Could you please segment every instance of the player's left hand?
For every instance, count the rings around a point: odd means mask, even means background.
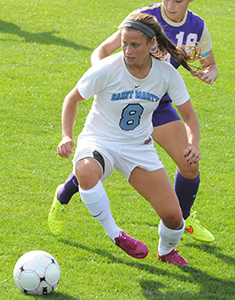
[[[209,70],[205,70],[203,71],[198,71],[192,74],[192,76],[196,76],[197,77],[204,82],[208,84],[213,84],[214,82],[214,80],[210,74]]]
[[[184,156],[186,160],[190,165],[194,163],[195,165],[201,158],[201,154],[199,150],[195,147],[193,145],[189,145],[183,152]]]

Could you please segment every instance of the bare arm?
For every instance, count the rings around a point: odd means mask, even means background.
[[[185,126],[187,133],[189,144],[189,145],[184,151],[184,155],[189,162],[190,163],[194,163],[198,162],[201,158],[201,155],[199,151],[200,134],[200,130],[199,123],[197,116],[192,106],[190,99],[187,102],[182,105],[178,106],[177,107],[185,123]]]
[[[213,52],[214,51],[210,50],[209,55],[204,58],[202,58],[200,59],[200,63],[202,67],[203,71],[200,71],[196,72],[195,76],[196,76],[201,80],[209,84],[213,84],[216,79],[217,79],[218,75],[218,68],[217,68]]]
[[[94,50],[91,56],[91,61],[92,65],[93,65],[100,60],[108,56],[121,47],[121,34],[119,30],[116,32],[108,38]]]
[[[84,100],[84,99],[80,94],[75,86],[65,98],[63,105],[62,112],[62,139],[57,148],[57,150],[58,154],[62,157],[66,157],[66,158],[70,157],[72,153],[72,149],[74,148],[75,144],[73,140],[73,127],[75,120],[77,112],[77,107],[78,103]]]

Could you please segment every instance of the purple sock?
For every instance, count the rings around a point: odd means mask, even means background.
[[[58,195],[58,200],[59,200],[61,204],[68,204],[73,195],[78,192],[79,188],[78,182],[76,177],[72,172],[61,189],[59,190]]]
[[[185,178],[179,173],[177,168],[175,179],[174,188],[175,186],[175,191],[178,197],[182,211],[183,215],[183,218],[186,219],[189,217],[191,208],[192,207],[198,191],[200,181],[200,177],[199,175],[194,179],[189,179]]]

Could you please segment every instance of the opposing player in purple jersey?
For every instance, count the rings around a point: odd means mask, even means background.
[[[190,212],[197,194],[200,182],[199,169],[199,164],[191,162],[189,157],[184,157],[183,151],[188,145],[199,147],[199,145],[195,145],[191,138],[191,133],[181,120],[176,111],[173,107],[169,95],[165,94],[162,98],[158,107],[154,112],[152,120],[154,127],[152,135],[154,140],[169,154],[178,167],[176,173],[174,186],[177,194],[186,224],[185,230],[190,233],[195,239],[206,242],[210,242],[214,241],[213,235],[198,222],[193,213],[190,217]],[[212,45],[208,29],[204,21],[198,16],[188,9],[189,3],[194,0],[164,0],[160,3],[152,4],[136,10],[135,12],[147,13],[156,17],[163,28],[166,35],[178,46],[185,46],[186,51],[188,46],[196,46],[200,51],[202,56],[200,60],[202,71],[196,72],[196,76],[201,80],[209,84],[213,84],[218,75],[218,71],[212,49]],[[78,190],[78,185],[76,177],[72,173],[67,180],[64,185],[60,185],[56,190],[51,210],[49,216],[49,227],[54,234],[62,234],[64,231],[66,216],[67,205],[71,198]],[[91,59],[93,64],[114,52],[121,46],[121,35],[119,30],[93,51]],[[181,65],[167,55],[166,59],[177,68]]]

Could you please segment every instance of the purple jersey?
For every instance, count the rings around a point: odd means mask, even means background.
[[[202,19],[191,11],[188,9],[184,18],[181,22],[177,23],[172,22],[166,17],[161,3],[156,3],[141,8],[134,11],[135,12],[147,13],[147,14],[155,16],[162,27],[166,35],[175,45],[179,47],[184,46],[199,46],[201,41],[203,45],[204,43],[208,44],[200,51],[205,51],[207,52],[202,52],[202,56],[206,56],[212,46],[210,38],[203,39],[203,43],[201,40],[205,28],[208,31],[206,26],[204,20]],[[167,60],[177,69],[180,65],[180,64],[168,55]],[[171,101],[169,96],[166,93],[160,101]],[[185,50],[187,51],[187,47]]]
[[[181,24],[178,26],[173,26],[165,21],[162,14],[161,5],[157,4],[152,4],[148,6],[144,7],[139,10],[142,13],[146,13],[155,16],[162,27],[166,35],[175,45],[179,47],[184,46],[196,46],[200,42],[204,28],[204,21],[200,17],[196,15],[191,11],[187,10],[187,16],[184,22],[176,23],[174,24]],[[170,61],[172,65],[177,68],[181,65],[171,57]]]

